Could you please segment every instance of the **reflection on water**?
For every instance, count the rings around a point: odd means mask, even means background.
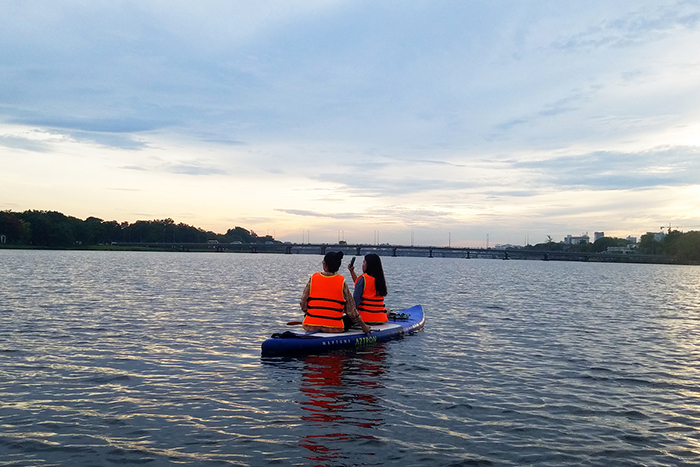
[[[306,398],[299,403],[305,412],[301,419],[311,423],[315,433],[303,435],[299,445],[313,454],[304,457],[315,462],[321,462],[335,464],[338,460],[347,458],[341,447],[333,447],[344,441],[355,439],[375,439],[370,430],[384,424],[378,393],[383,387],[382,378],[387,371],[385,364],[386,354],[385,345],[379,345],[368,352],[356,353],[345,352],[303,357],[302,381],[300,391]],[[363,429],[363,433],[351,434],[342,427],[351,424]]]
[[[262,359],[260,342],[300,316],[298,301],[308,277],[319,268],[320,256],[283,255],[18,251],[0,250],[0,465],[26,467],[128,465],[170,466],[323,465],[343,466],[572,465],[659,466],[700,465],[700,267],[411,258],[382,258],[390,284],[389,307],[398,310],[421,302],[426,312],[426,332],[359,352],[290,359]]]

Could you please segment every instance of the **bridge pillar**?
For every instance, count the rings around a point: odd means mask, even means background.
[[[466,251],[466,255],[465,259],[470,259],[470,250],[468,250]]]
[[[543,260],[545,261],[549,261],[549,257],[547,253],[545,253],[544,256]]]
[[[358,246],[356,248],[356,256],[361,256],[361,248],[362,247]]]
[[[429,250],[429,258],[433,258],[433,250],[431,247]]]
[[[251,245],[251,253],[258,253],[257,246],[255,245]]]
[[[325,246],[321,246],[321,255],[325,255],[326,253],[326,246],[324,245]]]
[[[392,256],[395,257],[397,256],[397,249],[395,246],[392,250]]]
[[[285,254],[291,254],[292,252],[292,247],[290,246],[286,246],[285,249]]]

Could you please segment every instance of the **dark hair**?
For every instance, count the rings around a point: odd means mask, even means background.
[[[335,273],[339,270],[341,263],[342,259],[344,255],[342,251],[337,252],[331,252],[327,253],[324,257],[324,261],[327,267],[329,272]]]
[[[375,279],[375,286],[377,294],[383,297],[388,294],[385,278],[382,265],[380,258],[377,254],[371,253],[365,256],[365,260],[367,264],[366,273]]]

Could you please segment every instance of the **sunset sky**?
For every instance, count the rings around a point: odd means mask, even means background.
[[[0,210],[56,210],[68,215],[130,222],[166,218],[221,233],[237,225],[285,241],[372,243],[471,246],[532,243],[602,230],[609,236],[637,236],[671,225],[683,231],[700,230],[700,1],[320,1],[0,1]]]

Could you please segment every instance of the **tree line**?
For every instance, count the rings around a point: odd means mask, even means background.
[[[655,255],[665,256],[676,262],[683,264],[700,264],[700,231],[683,232],[676,230],[671,230],[659,240],[655,233],[648,233],[642,236],[635,250],[638,254]],[[573,245],[554,242],[550,236],[547,241],[536,245],[528,246],[527,249],[547,251],[564,251],[598,253],[605,252],[608,247],[625,247],[631,244],[627,239],[611,237],[603,237],[592,243]]]
[[[122,243],[206,243],[213,240],[223,243],[232,243],[237,242],[259,244],[269,242],[280,243],[270,236],[259,236],[254,232],[237,226],[222,235],[182,223],[177,224],[171,219],[129,222],[106,221],[92,216],[83,220],[54,211],[29,210],[22,212],[0,211],[0,239],[10,245],[60,248],[80,246],[109,245],[115,242]],[[636,250],[639,254],[663,255],[678,263],[689,264],[700,264],[700,231],[681,232],[677,230],[671,230],[659,240],[652,232],[642,236]],[[567,245],[555,242],[549,236],[547,241],[536,245],[528,245],[527,249],[543,251],[568,251],[598,253],[606,251],[608,247],[624,247],[630,243],[625,239],[612,237],[603,237],[592,243],[577,245]]]
[[[253,232],[241,227],[230,229],[223,235],[182,223],[177,224],[171,219],[128,222],[106,221],[93,216],[83,220],[54,211],[29,210],[22,212],[0,211],[0,238],[7,244],[21,246],[52,247],[62,248],[67,247],[101,245],[109,245],[116,242],[139,243],[206,243],[213,240],[223,243],[254,243],[277,242],[269,235],[262,237]]]

